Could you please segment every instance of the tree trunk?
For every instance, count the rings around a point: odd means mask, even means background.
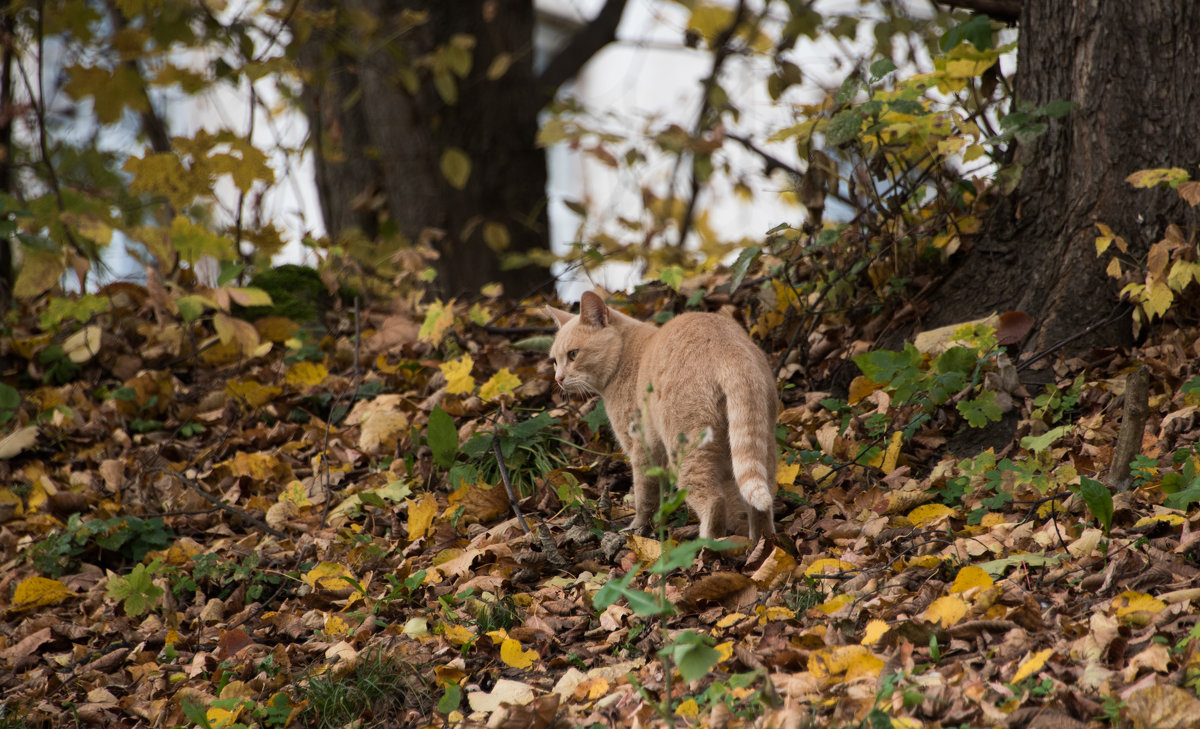
[[[1054,100],[1071,100],[1079,106],[1015,154],[1024,170],[1016,191],[993,208],[978,243],[966,253],[935,296],[931,327],[983,316],[993,311],[1024,310],[1036,320],[1025,351],[1041,351],[1071,340],[1064,350],[1131,343],[1131,329],[1128,315],[1078,337],[1113,314],[1120,286],[1105,274],[1106,261],[1095,254],[1096,223],[1105,223],[1130,243],[1132,254],[1140,259],[1171,223],[1195,226],[1200,218],[1172,189],[1135,190],[1124,179],[1138,169],[1180,167],[1197,177],[1200,152],[1200,4],[1184,0],[1144,0],[1134,3],[1088,0],[1052,2],[1025,0],[1020,17],[1016,98],[1037,107]]]
[[[335,14],[333,27],[317,30],[302,44],[301,63],[310,74],[305,97],[315,152],[318,190],[327,231],[331,236],[356,227],[372,238],[394,227],[413,242],[430,233],[440,255],[436,287],[443,296],[478,292],[481,285],[498,280],[510,295],[521,296],[548,280],[548,271],[538,265],[503,271],[501,256],[548,247],[545,155],[535,142],[538,112],[543,100],[532,67],[534,13],[532,0],[412,0],[394,3],[383,0],[314,0],[311,5]],[[456,42],[473,38],[470,69],[464,78],[446,70],[438,50]],[[461,190],[449,184],[442,170],[443,154],[452,147],[464,151],[470,162],[470,174]],[[414,11],[428,14],[427,21],[412,28],[406,21]],[[507,70],[493,79],[488,69],[508,61]],[[440,72],[441,93],[433,79]]]

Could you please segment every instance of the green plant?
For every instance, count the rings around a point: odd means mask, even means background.
[[[61,346],[53,344],[40,351],[37,356],[37,362],[45,367],[42,377],[44,383],[59,385],[65,384],[73,380],[80,370],[79,365],[70,359]]]
[[[164,573],[168,578],[172,593],[179,598],[198,591],[208,598],[226,599],[240,586],[245,586],[247,599],[251,601],[260,599],[267,589],[279,585],[283,579],[282,575],[258,569],[261,558],[258,552],[250,552],[239,562],[223,559],[215,552],[197,554],[192,557],[191,564],[179,567],[171,566],[164,569]]]
[[[0,426],[3,426],[15,417],[20,405],[21,399],[19,391],[6,384],[0,383]]]
[[[499,463],[494,453],[493,439],[497,443],[513,487],[519,496],[527,496],[533,492],[535,479],[569,465],[560,446],[562,440],[558,434],[559,420],[542,411],[533,417],[511,424],[498,422],[494,432],[477,433],[463,445],[461,451],[467,462],[454,464],[448,472],[452,486],[481,479],[494,484],[500,480]]]
[[[980,344],[971,346],[955,345],[933,358],[927,358],[910,343],[902,351],[874,350],[852,358],[866,378],[883,386],[896,400],[896,407],[901,408],[910,403],[916,403],[927,414],[948,402],[951,397],[964,390],[978,387],[982,372],[996,357],[994,332],[981,332],[965,327],[955,334],[956,338],[974,337]],[[1001,409],[995,404],[996,394],[992,390],[978,389],[973,398],[958,400],[956,408],[970,426],[978,428],[1000,419]]]
[[[110,573],[107,585],[107,595],[111,598],[122,602],[125,614],[131,617],[137,617],[151,609],[165,590],[153,584],[153,578],[163,570],[161,560],[155,559],[150,565],[138,564],[126,577]]]
[[[1043,420],[1049,424],[1059,423],[1069,413],[1075,409],[1084,383],[1084,374],[1080,373],[1065,390],[1051,383],[1044,386],[1044,392],[1034,398],[1031,418]]]
[[[102,565],[111,561],[140,561],[149,551],[167,548],[175,539],[174,533],[161,518],[121,517],[85,520],[78,514],[72,514],[64,530],[54,532],[33,546],[27,558],[43,575],[58,576],[73,571],[82,560]]]
[[[300,690],[301,698],[308,704],[301,718],[304,725],[318,729],[333,729],[359,722],[366,726],[372,725],[372,720],[399,716],[409,709],[415,709],[423,715],[434,706],[431,693],[418,677],[425,674],[416,667],[389,655],[379,648],[366,652],[349,672],[341,676],[323,675],[310,677]]]

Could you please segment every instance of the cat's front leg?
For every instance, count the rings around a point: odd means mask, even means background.
[[[624,531],[647,535],[652,529],[654,516],[658,509],[659,500],[656,481],[646,475],[653,464],[641,444],[634,444],[628,452],[633,478],[633,496],[635,515],[633,522]]]

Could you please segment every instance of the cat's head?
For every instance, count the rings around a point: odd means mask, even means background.
[[[580,315],[575,315],[553,307],[546,307],[547,312],[560,327],[549,352],[555,363],[555,380],[570,394],[600,393],[616,372],[623,346],[623,338],[613,323],[623,316],[609,309],[599,295],[590,291],[583,294],[580,304]]]

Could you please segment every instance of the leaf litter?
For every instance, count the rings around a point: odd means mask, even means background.
[[[5,718],[20,714],[29,726],[315,725],[325,690],[373,664],[398,677],[389,703],[376,700],[359,718],[365,726],[494,726],[665,725],[662,698],[669,689],[671,723],[716,727],[825,725],[981,726],[1114,721],[1164,728],[1194,726],[1200,670],[1197,571],[1200,487],[1196,332],[1161,327],[1141,349],[1088,362],[1061,359],[1042,374],[1054,381],[1046,393],[1012,390],[1019,421],[1013,436],[977,453],[950,450],[964,420],[948,405],[904,435],[872,431],[870,413],[913,423],[880,384],[859,381],[848,389],[857,411],[830,404],[831,381],[844,353],[826,347],[817,361],[784,369],[777,549],[748,571],[736,556],[700,558],[657,579],[648,568],[672,545],[617,531],[630,519],[628,466],[604,431],[602,409],[556,392],[545,356],[535,300],[483,327],[467,302],[454,300],[417,309],[334,314],[326,331],[222,319],[199,345],[196,323],[135,324],[154,307],[143,291],[127,309],[96,315],[66,353],[79,374],[57,380],[35,356],[42,330],[23,318],[0,353],[38,385],[24,389],[0,440],[1,682]],[[1133,490],[1112,494],[1107,513],[1077,488],[1082,479],[1103,479],[1117,438],[1123,377],[1140,361],[1156,371]],[[780,356],[789,338],[773,300],[744,287],[729,305]],[[596,594],[633,569],[633,584],[662,591],[673,612],[660,622],[623,599],[597,609]],[[629,305],[636,317],[681,307],[686,297],[653,287]],[[818,337],[854,343],[862,331],[847,323]],[[678,518],[671,539],[692,539],[697,528]],[[530,531],[516,517],[503,480],[508,479]],[[674,675],[664,675],[663,646],[673,655]]]

